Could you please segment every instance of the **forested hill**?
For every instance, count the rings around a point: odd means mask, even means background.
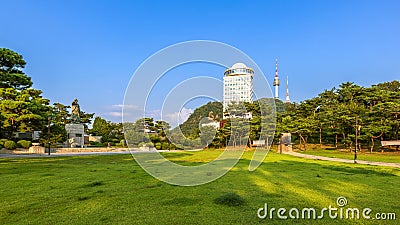
[[[183,134],[187,137],[191,136],[194,137],[198,137],[199,131],[199,127],[200,121],[205,119],[208,117],[216,121],[220,121],[222,118],[223,107],[221,102],[210,102],[196,109],[195,110],[184,123],[179,126]],[[284,104],[281,100],[269,98],[262,98],[254,102],[262,102],[265,104],[271,105],[274,104],[270,101],[274,101],[276,108],[278,112],[284,112]],[[178,129],[177,126],[174,130]],[[201,121],[204,122],[206,121]]]
[[[214,119],[215,121],[219,121],[222,119],[222,115],[223,107],[221,102],[210,102],[206,104],[194,110],[194,111],[184,123],[179,126],[183,134],[187,137],[192,135],[197,136],[198,136],[199,130],[199,125],[200,121],[204,118],[210,117]],[[179,127],[175,128],[176,129]]]

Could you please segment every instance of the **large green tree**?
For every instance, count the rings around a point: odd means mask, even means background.
[[[122,123],[114,123],[110,121],[108,121],[98,116],[94,119],[93,125],[91,129],[89,129],[89,133],[96,136],[102,136],[101,140],[102,140],[103,143],[111,142],[114,144],[119,143],[123,138],[123,128]]]
[[[11,88],[15,89],[20,90],[26,89],[32,86],[32,82],[30,77],[23,72],[23,68],[25,67],[26,63],[21,55],[9,49],[4,48],[0,48],[0,88]]]
[[[1,118],[0,125],[1,129],[5,131],[8,138],[12,137],[13,132],[31,132],[35,130],[40,130],[46,123],[50,109],[48,105],[49,104],[49,100],[42,97],[42,91],[31,88],[32,84],[31,78],[24,73],[23,69],[26,63],[21,55],[8,49],[0,48],[0,102]]]
[[[46,123],[46,119],[49,111],[49,107],[48,106],[49,100],[42,98],[40,90],[28,89],[23,90],[19,91],[14,88],[0,88],[0,106],[2,121],[1,125],[2,129],[6,130],[8,138],[11,138],[13,132],[31,132],[35,130],[41,130],[41,127]]]
[[[4,48],[0,48],[0,99],[1,121],[0,126],[2,130],[6,131],[6,136],[11,139],[13,132],[31,132],[35,130],[40,130],[46,123],[49,110],[49,100],[42,97],[42,91],[31,88],[32,84],[31,78],[22,71],[26,63],[21,55],[9,49]]]

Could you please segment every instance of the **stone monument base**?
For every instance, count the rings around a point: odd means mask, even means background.
[[[66,147],[73,147],[71,148],[78,147],[84,147],[84,125],[82,124],[66,124],[65,127],[66,130],[68,135],[68,140],[65,144]]]
[[[292,149],[292,145],[290,144],[286,145],[288,144],[280,144],[279,148],[281,149],[278,151],[283,152],[290,152],[294,151]]]
[[[47,150],[46,148],[41,146],[35,145],[33,146],[31,146],[28,151],[28,153],[37,154],[44,154]]]

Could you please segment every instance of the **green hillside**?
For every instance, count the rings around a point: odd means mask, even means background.
[[[216,121],[220,121],[222,119],[222,115],[223,107],[221,102],[210,102],[206,104],[194,110],[194,111],[184,123],[179,126],[183,134],[187,137],[198,137],[199,129],[199,125],[200,121],[205,122],[206,122],[207,118],[209,117]],[[176,129],[179,127],[175,128]]]
[[[200,122],[202,123],[207,122],[208,118],[215,121],[220,121],[222,118],[223,107],[221,102],[210,102],[196,109],[195,110],[184,123],[179,126],[182,132],[186,137],[190,137],[194,138],[199,136],[199,126]],[[284,112],[284,103],[277,99],[266,98],[262,98],[255,101],[254,103],[261,102],[266,105],[275,105],[278,112]],[[178,127],[173,130],[177,131]]]

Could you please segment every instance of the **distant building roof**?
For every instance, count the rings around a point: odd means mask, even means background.
[[[230,68],[234,69],[243,68],[247,68],[247,66],[243,63],[236,63]]]

